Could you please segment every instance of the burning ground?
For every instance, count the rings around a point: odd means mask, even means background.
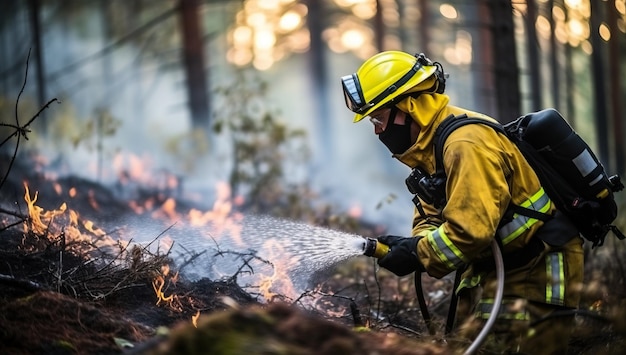
[[[218,184],[215,202],[207,208],[182,197],[178,186],[165,177],[160,184],[139,183],[109,187],[76,177],[59,177],[46,173],[30,160],[24,164],[17,160],[1,189],[0,230],[0,353],[181,354],[207,353],[226,354],[262,353],[313,354],[434,354],[449,353],[469,345],[452,338],[442,341],[440,331],[434,336],[428,335],[418,310],[412,278],[399,278],[377,269],[372,261],[361,257],[342,260],[316,272],[302,268],[303,259],[289,257],[291,251],[282,242],[262,233],[254,244],[246,238],[245,217],[225,186]],[[615,317],[612,323],[584,319],[578,324],[573,353],[593,353],[600,347],[615,354],[623,351],[624,317]],[[306,224],[346,231],[346,235],[374,236],[385,231],[350,217],[337,215],[327,209],[309,209],[296,216]],[[425,278],[424,286],[437,330],[444,321],[452,281]],[[588,298],[596,309],[610,309],[607,303],[617,300],[606,296],[607,289],[598,285]],[[288,222],[281,227],[289,233]],[[299,278],[295,270],[307,277]]]
[[[378,353],[390,351],[409,354],[441,353],[441,348],[433,344],[409,345],[413,340],[407,334],[416,333],[408,326],[417,324],[414,304],[410,315],[403,311],[398,301],[394,310],[397,328],[381,326],[372,314],[381,312],[385,304],[371,302],[388,282],[392,292],[409,286],[390,277],[374,280],[373,265],[361,260],[332,265],[330,269],[309,275],[307,282],[299,281],[289,268],[302,269],[297,259],[289,259],[279,243],[269,238],[258,244],[259,249],[245,248],[241,227],[243,216],[236,211],[227,189],[217,185],[216,202],[208,209],[202,209],[177,196],[177,189],[162,185],[135,184],[131,194],[126,186],[108,187],[76,177],[59,177],[46,173],[31,161],[27,165],[17,160],[2,188],[0,215],[0,286],[0,353],[255,353]],[[352,233],[359,232],[350,218],[332,216],[326,210],[309,214],[308,222],[324,224],[340,223]],[[181,234],[194,245],[176,244]],[[208,224],[212,233],[205,233]],[[375,328],[387,330],[374,333]],[[363,331],[351,331],[355,326]]]

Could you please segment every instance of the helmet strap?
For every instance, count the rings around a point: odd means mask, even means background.
[[[446,76],[447,74],[444,73],[442,65],[438,62],[433,63],[437,68],[434,74],[435,76],[435,81],[433,85],[429,88],[425,90],[414,92],[406,93],[399,95],[387,103],[385,106],[394,107],[396,103],[403,101],[406,97],[412,97],[416,98],[424,93],[436,93],[441,94],[445,92]]]

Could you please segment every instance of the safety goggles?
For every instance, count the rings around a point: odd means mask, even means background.
[[[392,109],[386,109],[382,111],[381,111],[374,115],[371,114],[368,116],[369,120],[373,125],[381,130],[385,129],[390,118],[391,110]]]
[[[390,121],[395,122],[396,117],[399,111],[397,107],[393,106],[388,108],[378,109],[368,115],[369,121],[375,126],[378,131],[382,131],[386,130],[387,126]],[[405,119],[409,117],[405,115]]]
[[[359,79],[356,73],[344,76],[341,78],[346,106],[352,111],[356,113],[361,113],[371,106],[366,105],[364,98],[362,89],[360,84]]]
[[[380,93],[369,102],[366,102],[363,95],[363,91],[357,74],[348,75],[341,77],[346,105],[353,113],[362,114],[379,103],[397,90],[406,83],[422,68],[422,64],[420,60],[417,60],[413,67],[398,80]]]

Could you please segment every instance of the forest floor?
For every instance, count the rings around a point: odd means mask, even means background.
[[[177,266],[167,253],[155,253],[146,248],[115,245],[97,246],[108,237],[86,223],[78,224],[69,217],[66,221],[60,212],[50,219],[36,220],[26,207],[47,205],[38,212],[55,210],[63,201],[43,197],[56,196],[55,189],[70,190],[72,186],[94,192],[72,202],[81,209],[81,217],[103,215],[101,206],[107,206],[107,219],[114,220],[120,215],[131,213],[126,202],[114,199],[107,188],[86,180],[72,178],[49,180],[41,176],[28,174],[28,184],[32,187],[30,202],[24,198],[24,176],[16,173],[3,187],[0,217],[0,354],[344,354],[442,354],[457,353],[468,346],[469,342],[452,339],[443,340],[441,334],[429,335],[417,307],[411,278],[398,279],[383,272],[374,274],[361,263],[344,265],[328,275],[317,290],[330,301],[321,303],[314,309],[299,306],[294,300],[267,301],[241,288],[234,278],[190,281],[175,272]],[[609,324],[584,320],[576,324],[570,354],[595,354],[601,349],[604,354],[621,354],[625,348],[624,322]],[[444,296],[441,302],[429,304],[438,328],[445,320],[447,306]],[[447,290],[446,280],[434,280],[426,278],[423,289],[430,296],[437,290]],[[365,279],[370,286],[345,296],[328,296],[353,286],[357,278]],[[32,201],[36,188],[42,201]],[[352,269],[348,278],[345,269]]]
[[[333,289],[350,288],[346,279],[325,274],[327,285],[316,294],[327,299],[314,309],[298,306],[297,300],[278,297],[269,301],[237,285],[237,274],[217,280],[205,278],[191,281],[177,271],[180,267],[167,251],[154,252],[148,245],[119,243],[89,221],[96,220],[114,223],[125,215],[135,213],[127,201],[116,198],[111,188],[78,177],[52,178],[34,171],[38,169],[18,161],[1,188],[0,207],[0,354],[192,354],[196,353],[227,354],[332,354],[336,353],[383,354],[445,354],[445,346],[416,340],[420,321],[414,305],[412,312],[405,312],[397,301],[392,303],[396,321],[393,327],[371,321],[371,303],[363,293],[360,298],[349,296],[332,297]],[[164,192],[144,189],[136,199],[150,199]],[[371,273],[361,266],[355,267],[373,282]],[[388,292],[398,291],[396,282]],[[408,323],[417,329],[401,328]],[[67,197],[72,189],[80,191]],[[159,196],[161,204],[168,198]]]

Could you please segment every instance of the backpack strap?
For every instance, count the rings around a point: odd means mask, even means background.
[[[546,222],[552,219],[551,215],[544,213],[531,209],[517,205],[511,203],[507,209],[507,213],[515,213]]]
[[[462,126],[469,124],[482,124],[490,127],[496,131],[503,134],[510,139],[511,139],[507,131],[501,124],[478,118],[472,117],[468,117],[466,113],[458,116],[451,115],[445,118],[436,130],[434,139],[435,159],[435,177],[441,178],[445,179],[446,175],[443,163],[443,148],[445,141],[453,131]],[[512,218],[515,213],[546,222],[553,217],[550,215],[510,203],[503,219]]]
[[[443,165],[443,147],[446,140],[453,131],[462,126],[469,124],[480,123],[491,127],[498,132],[507,135],[507,134],[502,125],[482,119],[467,116],[467,114],[463,114],[458,116],[451,115],[445,118],[436,130],[434,139],[435,159],[435,169],[437,175],[445,176],[445,171]]]

